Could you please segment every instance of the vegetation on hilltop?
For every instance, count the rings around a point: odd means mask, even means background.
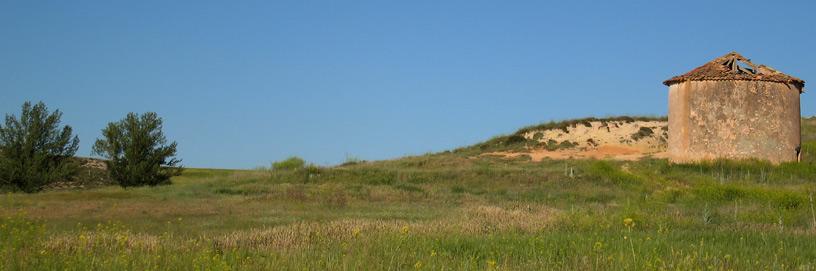
[[[628,123],[638,121],[667,121],[667,117],[663,116],[612,116],[614,117],[598,118],[593,117],[558,121],[552,121],[540,124],[524,127],[515,132],[514,135],[522,135],[528,132],[540,130],[549,130],[558,129],[565,130],[571,126],[582,125],[589,126],[591,122],[599,122],[603,123],[616,122],[621,122]]]
[[[0,124],[0,189],[20,190],[31,193],[39,191],[45,186],[55,181],[68,179],[77,173],[78,165],[72,158],[79,147],[79,139],[74,135],[71,126],[60,126],[62,114],[58,109],[51,113],[44,103],[40,102],[34,105],[29,102],[23,104],[20,116],[6,115],[4,124]]]
[[[816,191],[814,162],[776,166],[757,161],[718,161],[695,165],[672,165],[661,159],[630,162],[584,160],[552,160],[539,163],[483,157],[475,159],[450,152],[331,168],[237,171],[191,169],[174,179],[174,185],[128,189],[110,187],[76,191],[6,195],[2,200],[0,235],[0,265],[12,269],[50,268],[181,269],[204,267],[215,269],[417,269],[548,269],[746,269],[791,266],[816,267],[816,242],[810,196]],[[622,222],[629,217],[634,222],[628,226]]]
[[[558,142],[553,141],[547,142],[540,142],[535,138],[527,138],[523,135],[533,131],[554,130],[561,130],[568,133],[568,127],[575,127],[579,125],[591,126],[590,122],[600,122],[604,124],[612,122],[621,122],[628,123],[638,121],[666,121],[667,117],[634,116],[636,117],[622,116],[599,118],[592,117],[559,121],[552,121],[540,124],[524,127],[509,135],[503,135],[494,137],[486,141],[473,145],[456,149],[453,151],[459,153],[466,153],[471,155],[475,155],[486,152],[507,151],[516,151],[523,150],[527,148],[543,148],[549,150],[556,150],[574,147],[578,143],[566,141]],[[644,136],[639,133],[638,136]]]
[[[686,165],[669,164],[664,160],[648,159],[632,162],[588,160],[545,160],[534,164],[525,159],[474,157],[454,151],[383,161],[350,163],[337,167],[296,166],[244,171],[190,169],[173,179],[173,185],[127,189],[108,187],[64,192],[54,191],[35,194],[8,194],[0,200],[0,269],[286,269],[457,269],[528,270],[775,269],[816,269],[816,216],[813,212],[816,189],[816,160],[809,154],[803,163],[787,163],[777,166],[761,161],[718,161]],[[806,154],[816,152],[816,142],[805,143]]]
[[[713,161],[705,163],[678,165],[654,158],[637,161],[551,160],[503,159],[457,152],[445,152],[385,161],[363,162],[358,159],[339,167],[316,167],[296,158],[282,164],[287,166],[245,171],[201,169],[190,169],[173,179],[173,185],[124,189],[114,186],[72,191],[52,191],[36,194],[10,194],[0,197],[0,269],[26,270],[39,269],[198,269],[219,270],[236,269],[317,270],[358,269],[374,270],[397,269],[432,270],[440,269],[529,270],[695,270],[816,269],[816,216],[813,199],[816,193],[816,141],[804,142],[805,160],[801,163],[785,163],[777,166],[761,161]],[[814,131],[811,122],[803,121],[803,131]]]
[[[103,131],[103,138],[96,141],[93,149],[94,153],[104,156],[107,160],[74,157],[79,146],[79,137],[74,135],[71,126],[60,126],[62,113],[59,109],[51,113],[44,103],[40,102],[35,105],[25,101],[20,116],[6,115],[4,124],[0,124],[0,191],[22,191],[30,193],[47,189],[83,188],[109,184],[111,179],[123,186],[155,185],[168,183],[171,177],[179,175],[182,169],[179,164],[181,160],[175,157],[177,143],[168,143],[162,131],[162,120],[156,113],[150,112],[140,115],[131,112],[122,120],[110,123]]]
[[[181,160],[176,158],[177,142],[168,142],[163,132],[163,121],[154,111],[142,114],[130,113],[121,120],[109,123],[102,131],[103,137],[94,143],[93,152],[104,157],[110,177],[123,187],[168,184],[171,177],[180,175],[183,169],[180,165]]]

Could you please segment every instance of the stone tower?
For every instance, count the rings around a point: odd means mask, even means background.
[[[800,95],[803,91],[804,81],[798,78],[787,75],[765,65],[755,65],[748,59],[735,52],[731,52],[691,71],[683,75],[676,76],[664,82],[669,88],[669,109],[668,120],[669,124],[668,151],[670,161],[680,163],[721,158],[734,159],[756,159],[767,160],[776,164],[789,161],[796,161],[800,150]]]

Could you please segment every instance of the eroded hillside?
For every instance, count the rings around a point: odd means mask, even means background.
[[[470,148],[482,150],[478,155],[499,156],[511,158],[520,157],[528,157],[535,162],[547,158],[554,159],[585,158],[627,160],[636,160],[647,156],[656,157],[661,157],[665,156],[668,134],[666,118],[637,117],[615,117],[602,119],[590,118],[550,123],[523,128],[512,135],[495,138]]]
[[[662,158],[666,157],[668,134],[667,119],[663,117],[613,117],[609,118],[589,118],[546,123],[523,128],[510,135],[495,137],[485,142],[468,147],[457,149],[456,152],[464,153],[474,156],[494,156],[510,158],[528,158],[533,161],[540,161],[544,159],[588,159],[638,160],[645,157]],[[801,135],[804,146],[816,139],[816,116],[802,118]],[[804,148],[805,155],[809,155],[808,148]]]

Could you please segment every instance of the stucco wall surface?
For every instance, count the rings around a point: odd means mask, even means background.
[[[669,87],[669,128],[668,147],[669,159],[673,162],[688,162],[721,158],[738,159],[757,158],[777,163],[797,160],[796,148],[800,143],[800,90],[796,87],[782,83],[759,81],[734,80],[722,81],[688,81],[674,84]]]

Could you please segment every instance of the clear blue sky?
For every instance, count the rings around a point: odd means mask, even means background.
[[[465,146],[542,121],[591,116],[626,115],[665,115],[668,90],[660,82],[733,50],[807,81],[816,79],[815,1],[776,3],[765,1],[637,1],[617,3],[610,1],[223,1],[0,1],[0,114],[17,113],[24,100],[41,101],[64,112],[63,123],[73,126],[82,141],[79,155],[90,156],[91,146],[107,122],[120,119],[128,112],[156,111],[164,118],[167,136],[179,143],[179,155],[189,167],[253,168],[294,154],[321,165],[341,162],[349,155],[372,161]],[[802,114],[813,115],[816,110],[813,93],[802,94]]]

